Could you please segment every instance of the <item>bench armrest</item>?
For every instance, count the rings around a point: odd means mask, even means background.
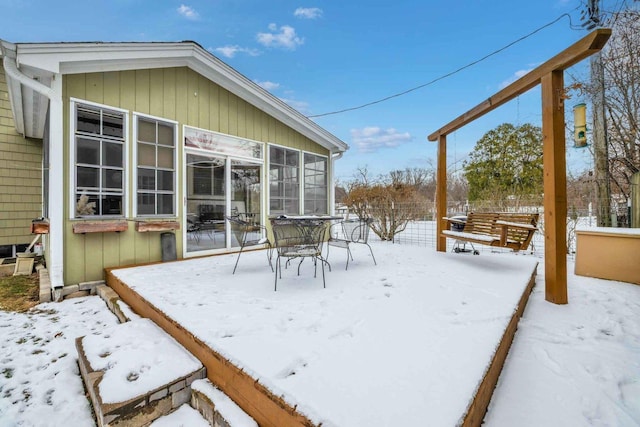
[[[456,218],[446,217],[441,218],[449,223],[452,223],[465,224],[466,222],[467,221]]]
[[[537,230],[537,227],[531,224],[519,223],[518,223],[499,220],[495,222],[497,225],[506,226],[510,228],[518,228],[528,230]]]

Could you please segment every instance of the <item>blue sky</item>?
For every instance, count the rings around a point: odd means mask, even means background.
[[[492,95],[518,76],[540,64],[586,35],[587,31],[579,28],[582,6],[579,0],[522,1],[518,0],[471,1],[379,0],[357,1],[318,0],[308,1],[270,0],[122,0],[100,1],[0,0],[2,15],[0,38],[12,42],[100,41],[172,41],[193,40],[306,115],[320,115],[369,103],[425,84],[489,54],[566,14],[570,15],[573,29],[567,16],[503,51],[452,76],[404,95],[361,109],[313,118],[322,126],[349,144],[351,148],[337,164],[336,178],[343,182],[351,179],[357,167],[366,167],[375,175],[398,169],[435,165],[436,145],[426,140],[427,135]],[[449,136],[448,161],[452,169],[459,169],[465,157],[484,133],[504,122],[541,124],[540,89],[533,90]],[[572,149],[568,139],[567,157],[570,172],[578,172],[590,166],[589,151]],[[588,60],[568,70],[570,74],[585,75]],[[604,1],[603,9],[620,7],[622,0]],[[581,100],[575,98],[567,101],[567,112]]]

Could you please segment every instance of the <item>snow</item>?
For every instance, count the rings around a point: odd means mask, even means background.
[[[580,226],[576,228],[576,232],[591,233],[616,234],[628,236],[636,236],[640,237],[640,228],[626,228],[604,227],[594,227]]]
[[[295,266],[285,269],[274,293],[272,274],[262,252],[242,254],[236,275],[231,275],[236,256],[230,255],[189,260],[191,266],[202,263],[203,270],[190,268],[175,275],[171,269],[184,263],[164,263],[142,274],[151,290],[164,310],[188,320],[200,315],[198,334],[210,336],[219,351],[271,381],[269,385],[315,417],[326,417],[328,425],[359,425],[349,422],[359,415],[352,403],[365,400],[368,411],[386,417],[378,419],[358,418],[365,425],[455,425],[463,396],[476,386],[468,381],[484,362],[476,357],[486,349],[484,340],[507,321],[506,302],[522,291],[521,272],[538,260],[538,278],[484,422],[488,426],[640,426],[640,285],[575,276],[569,262],[569,305],[555,305],[544,301],[544,266],[538,257],[509,254],[437,254],[433,249],[374,242],[372,247],[379,265],[374,266],[366,247],[356,246],[347,272],[343,252],[331,255],[332,272],[327,272],[327,288],[323,290],[321,274],[314,280],[311,265],[305,260],[298,278]],[[90,426],[94,424],[77,368],[74,337],[103,333],[117,321],[98,297],[87,297],[40,305],[25,314],[0,312],[0,426]],[[187,406],[174,414],[168,425],[196,425]],[[434,372],[430,367],[461,358],[466,362],[459,370]],[[320,375],[328,367],[338,367],[351,375],[351,381]],[[419,396],[399,401],[394,393],[417,389]],[[418,422],[401,423],[408,411],[421,413]],[[442,323],[453,327],[456,337],[439,333]],[[398,351],[399,343],[411,342],[411,351]],[[184,299],[185,289],[195,296],[196,305]],[[293,336],[297,350],[291,353],[286,340]],[[461,335],[471,343],[468,348],[459,348]],[[416,380],[430,374],[429,384]]]
[[[154,421],[149,427],[210,427],[206,420],[200,415],[198,411],[186,404],[182,404],[177,410],[170,414]],[[230,424],[234,427],[236,425]]]
[[[201,363],[170,336],[148,319],[140,319],[104,329],[100,335],[88,335],[82,339],[83,349],[93,371],[105,371],[98,387],[103,404],[123,402],[159,388],[179,378],[187,376],[203,367]]]
[[[400,247],[387,244],[374,245],[380,269],[374,265],[366,245],[352,245],[354,260],[345,271],[346,251],[331,252],[332,272],[327,274],[327,289],[322,288],[321,272],[314,280],[312,263],[306,260],[297,276],[297,261],[282,273],[276,293],[272,287],[274,276],[264,258],[264,252],[243,253],[235,276],[229,274],[236,256],[230,255],[114,270],[113,274],[204,342],[318,424],[347,426],[372,425],[420,425],[424,420],[424,413],[429,413],[434,425],[455,425],[464,413],[538,261],[535,257],[460,257],[450,254],[436,254],[427,249],[406,251],[400,260],[391,256]]]
[[[197,390],[207,396],[212,402],[217,412],[233,427],[257,427],[257,423],[250,417],[237,405],[228,397],[206,379],[194,381],[191,386],[193,390]]]

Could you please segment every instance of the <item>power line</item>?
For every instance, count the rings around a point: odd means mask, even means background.
[[[412,88],[383,98],[357,106],[330,112],[313,115],[309,115],[308,118],[314,118],[343,113],[360,109],[384,102],[407,94],[435,83],[439,81],[454,75],[483,61],[526,39],[561,20],[565,16],[569,18],[571,29],[577,29],[580,27],[574,27],[572,22],[571,17],[568,13],[564,13],[554,20],[513,41],[506,45],[482,57],[455,70],[434,79],[428,82]]]

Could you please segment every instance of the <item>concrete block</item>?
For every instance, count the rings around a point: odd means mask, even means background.
[[[157,391],[153,393],[149,396],[149,401],[152,402],[163,398],[167,396],[169,393],[167,388],[163,388],[163,389]]]
[[[189,403],[191,396],[191,388],[187,387],[181,390],[171,394],[172,400],[172,408],[176,408],[184,404]]]
[[[56,288],[56,290],[59,289],[61,289],[62,295],[63,297],[67,297],[66,296],[79,291],[79,285],[77,284],[73,285],[71,285],[65,286],[61,288]]]
[[[169,386],[169,391],[170,393],[174,393],[183,389],[186,387],[185,380],[183,379]]]

